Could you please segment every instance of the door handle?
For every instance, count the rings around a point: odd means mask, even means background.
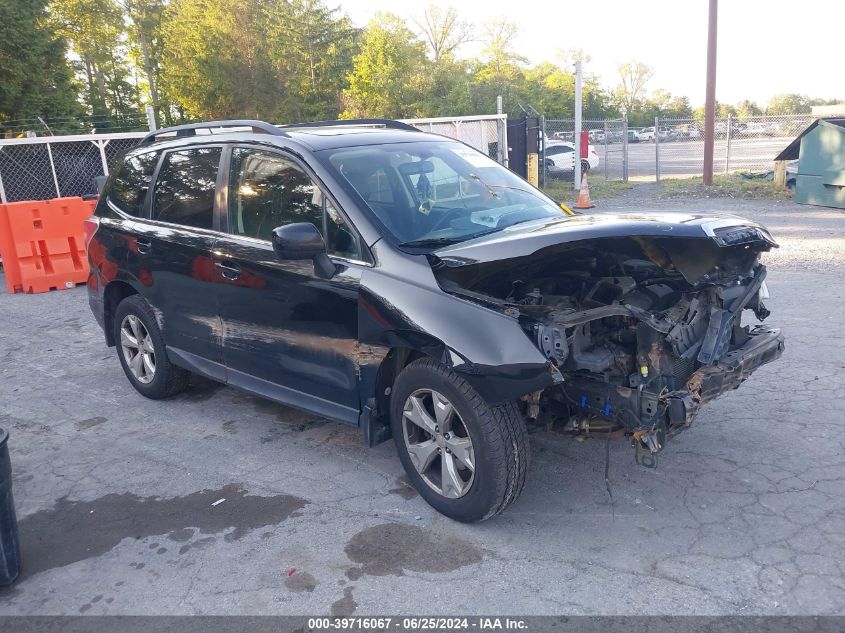
[[[223,262],[215,262],[215,266],[221,272],[222,276],[228,279],[232,280],[236,279],[240,276],[241,272],[240,268],[234,265]]]
[[[151,241],[144,238],[136,238],[137,251],[141,254],[146,254],[150,252],[151,246]]]

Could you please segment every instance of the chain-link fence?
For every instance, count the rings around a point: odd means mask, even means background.
[[[96,176],[108,175],[108,168],[118,156],[138,144],[144,133],[123,133],[76,136],[53,136],[42,138],[27,138],[0,140],[0,202],[49,199],[58,197],[77,196],[96,196]]]
[[[697,118],[656,118],[653,125],[633,127],[624,119],[584,120],[581,128],[589,134],[589,164],[582,164],[591,174],[610,180],[652,181],[668,178],[699,176],[703,173],[704,151],[704,121]],[[728,173],[740,171],[766,172],[774,169],[774,157],[816,118],[811,115],[795,115],[731,117],[716,119],[714,133],[714,173]],[[547,186],[561,177],[571,180],[574,167],[574,120],[558,120],[546,119],[546,152],[545,161]]]
[[[96,176],[107,175],[116,158],[138,144],[145,132],[131,133],[35,137],[0,140],[0,203],[71,196],[96,196]],[[507,159],[507,115],[426,119],[415,119],[406,121],[420,129],[460,140],[485,153],[493,159],[505,164]]]
[[[740,171],[762,172],[774,170],[774,157],[814,120],[813,115],[783,115],[779,116],[757,116],[720,118],[715,121],[714,134],[714,173],[728,173]],[[654,126],[638,133],[655,147],[638,148],[635,156],[631,156],[631,176],[646,179],[684,177],[699,175],[703,172],[704,142],[703,121],[693,118],[681,119],[657,118]]]
[[[587,158],[582,159],[582,171],[600,175],[609,180],[621,180],[625,177],[626,134],[625,119],[607,119],[603,120],[582,120],[582,130],[588,132],[589,144]],[[544,183],[551,184],[560,179],[571,180],[574,172],[575,124],[574,120],[565,120],[545,119],[545,142],[543,150]]]
[[[408,119],[403,121],[418,128],[423,131],[438,134],[459,140],[483,152],[493,159],[503,164],[507,164],[507,114],[495,115],[444,117],[422,119]]]

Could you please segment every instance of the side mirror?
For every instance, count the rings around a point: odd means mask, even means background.
[[[295,260],[312,259],[326,252],[326,243],[318,230],[312,223],[293,223],[275,228],[272,232],[272,243],[277,257],[282,260]]]
[[[335,264],[328,258],[325,240],[313,223],[293,223],[272,229],[272,245],[279,260],[302,260],[309,259],[313,260],[315,273],[322,278],[329,279],[333,277],[336,271]]]

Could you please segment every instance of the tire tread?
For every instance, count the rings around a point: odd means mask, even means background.
[[[414,367],[424,368],[439,374],[462,394],[470,404],[479,420],[484,436],[485,449],[493,458],[495,465],[494,483],[497,494],[497,499],[483,516],[476,520],[485,520],[503,512],[519,497],[525,485],[530,459],[530,444],[526,426],[517,406],[516,402],[508,402],[491,407],[467,381],[460,376],[432,358],[423,358],[409,363],[406,369]]]
[[[148,302],[138,294],[124,298],[120,303],[115,311],[115,319],[114,323],[116,340],[119,341],[119,328],[124,316],[124,311],[132,311],[145,318],[145,325],[149,331],[148,323],[155,324],[155,331],[150,332],[161,344],[162,350],[157,352],[157,371],[162,370],[165,380],[163,386],[154,392],[140,390],[135,382],[130,379],[131,383],[145,396],[154,399],[169,398],[185,390],[188,386],[192,373],[180,367],[175,366],[167,359],[162,337],[158,325],[158,321]],[[122,355],[118,342],[118,354]]]

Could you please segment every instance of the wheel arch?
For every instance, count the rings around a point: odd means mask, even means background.
[[[110,348],[116,344],[114,337],[114,316],[118,306],[125,298],[140,293],[129,283],[122,280],[114,280],[109,283],[104,290],[103,296],[104,302],[104,331],[107,344]]]
[[[390,348],[372,373],[371,386],[365,386],[364,392],[361,423],[367,445],[371,447],[388,440],[392,437],[390,426],[390,401],[394,382],[401,371],[412,362],[420,358],[430,357],[442,363],[442,354],[435,354],[435,348],[423,348],[405,343],[394,346]]]

